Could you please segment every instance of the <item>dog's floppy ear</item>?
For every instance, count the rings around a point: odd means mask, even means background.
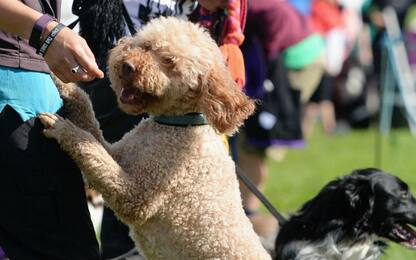
[[[360,200],[369,200],[367,205],[373,207],[374,199],[374,184],[372,180],[372,176],[380,171],[379,169],[371,168],[361,169],[355,170],[348,176],[344,177],[342,181],[345,185],[345,194],[349,199],[352,207],[356,208],[360,202]]]
[[[372,214],[374,205],[374,193],[373,188],[371,182],[367,176],[362,176],[355,175],[349,176],[347,180],[345,180],[345,197],[351,209],[353,214],[354,214],[358,217],[362,216],[363,217],[368,217]]]
[[[209,122],[221,133],[229,134],[230,135],[236,131],[239,126],[243,124],[244,120],[253,113],[255,106],[254,101],[249,98],[239,89],[225,66],[216,66],[216,68],[211,70],[202,81],[201,85],[202,91],[202,95],[200,101],[200,107],[202,111],[206,116]]]

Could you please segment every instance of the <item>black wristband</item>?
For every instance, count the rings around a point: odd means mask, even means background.
[[[34,24],[33,27],[29,40],[29,45],[33,47],[37,50],[38,50],[41,44],[41,36],[44,29],[47,25],[48,23],[52,21],[56,21],[56,18],[53,17],[47,14],[43,14]]]
[[[58,25],[53,28],[44,41],[40,47],[36,52],[42,56],[44,56],[50,45],[61,30],[66,27],[66,26],[60,23],[58,23]]]

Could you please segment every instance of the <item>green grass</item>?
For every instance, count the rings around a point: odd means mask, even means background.
[[[407,129],[394,130],[388,136],[378,137],[376,130],[368,130],[352,131],[348,133],[331,136],[326,136],[319,132],[315,133],[308,141],[305,149],[289,150],[284,160],[280,162],[269,159],[268,164],[270,174],[265,193],[277,209],[287,215],[300,207],[304,202],[312,197],[329,181],[338,176],[350,173],[353,169],[371,167],[379,167],[386,171],[393,173],[408,183],[412,191],[416,195],[416,136],[412,136]],[[402,247],[390,243],[390,247],[382,260],[403,260],[416,259],[416,253]]]

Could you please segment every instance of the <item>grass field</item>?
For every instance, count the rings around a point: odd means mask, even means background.
[[[380,137],[374,129],[349,132],[332,136],[326,136],[318,131],[311,137],[304,149],[294,150],[289,150],[283,160],[279,162],[269,159],[268,163],[270,174],[266,189],[266,195],[277,209],[286,215],[301,206],[305,201],[313,196],[329,181],[338,176],[346,174],[357,168],[379,167],[398,176],[408,183],[412,191],[416,196],[416,136],[412,136],[407,129],[394,130],[389,135]],[[416,259],[416,252],[392,244],[383,260],[405,260]]]

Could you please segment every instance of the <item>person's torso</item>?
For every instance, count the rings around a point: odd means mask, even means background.
[[[29,46],[28,41],[12,34],[4,32],[0,30],[0,65],[3,66],[15,68],[20,68],[33,71],[45,72],[49,72],[49,68],[40,55],[38,55],[33,47]],[[60,14],[60,10],[61,0],[19,0],[31,8],[39,12],[47,13],[56,17],[59,18]]]
[[[0,113],[7,106],[12,107],[20,116],[23,121],[25,121],[36,116],[41,112],[55,113],[62,107],[63,102],[53,81],[48,73],[27,70],[23,69],[0,66]]]
[[[63,103],[55,86],[49,74],[49,67],[41,56],[37,55],[35,49],[28,44],[28,41],[14,35],[0,31],[0,112],[8,105],[12,107],[20,116],[24,121],[36,116],[39,112],[45,112],[56,113]],[[59,12],[60,8],[61,0],[20,0],[25,4],[36,11],[49,14],[59,18],[60,14]]]
[[[276,53],[282,51],[305,38],[312,33],[308,20],[286,1],[278,0],[253,0],[249,2],[247,24],[247,34],[252,32],[258,36],[266,52],[266,56],[270,57]]]

